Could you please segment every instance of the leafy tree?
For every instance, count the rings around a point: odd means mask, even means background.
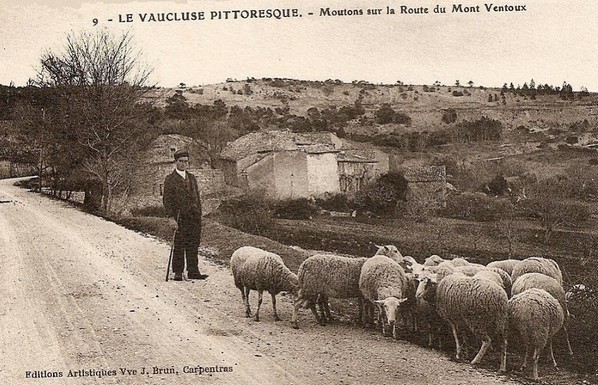
[[[443,110],[442,117],[442,122],[449,124],[456,122],[457,118],[457,114],[456,110],[452,108],[448,108],[448,109]]]
[[[388,103],[384,103],[375,113],[377,123],[382,125],[391,123],[395,120],[394,119],[396,113]]]
[[[406,201],[408,182],[402,174],[393,172],[381,176],[374,182],[358,192],[355,201],[356,206],[363,210],[368,210],[378,214],[385,214],[394,213],[398,202],[401,201]]]
[[[190,112],[190,108],[186,98],[181,91],[178,91],[170,97],[166,99],[165,115],[170,118],[183,119],[187,118]]]

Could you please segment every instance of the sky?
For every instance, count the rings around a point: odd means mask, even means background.
[[[407,84],[431,84],[437,81],[452,86],[458,79],[463,85],[472,80],[475,86],[502,86],[504,82],[522,85],[533,78],[536,84],[562,85],[565,80],[577,91],[582,86],[598,92],[598,1],[579,0],[477,1],[380,0],[356,1],[349,0],[171,1],[2,0],[0,7],[0,84],[25,85],[28,79],[35,77],[41,55],[46,51],[60,52],[69,33],[106,29],[116,34],[130,32],[146,63],[154,68],[150,83],[171,88],[182,82],[189,86],[219,83],[229,78],[237,79],[275,77],[309,80],[339,79],[348,82],[356,80],[393,84],[399,80]],[[240,10],[293,10],[302,17],[227,19],[211,18],[213,11]],[[203,12],[204,20],[149,22],[149,14],[169,13],[179,15],[183,12]],[[524,5],[525,10],[506,12],[487,12],[486,5]],[[344,10],[361,10],[363,15],[319,15],[328,7],[331,13],[340,13]],[[460,3],[463,9],[480,12],[451,12]],[[367,15],[368,9],[381,10],[381,15]],[[433,13],[437,5],[446,9],[446,13]],[[132,22],[119,22],[126,19],[131,13]],[[414,13],[427,7],[428,13]],[[396,12],[388,15],[387,6]],[[148,14],[144,22],[139,15]]]

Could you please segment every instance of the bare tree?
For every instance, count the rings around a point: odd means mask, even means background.
[[[77,143],[85,149],[86,153],[84,168],[102,182],[102,210],[109,211],[113,192],[123,180],[126,163],[139,145],[145,133],[143,109],[139,104],[141,96],[149,89],[146,85],[152,70],[142,62],[141,53],[134,46],[130,33],[114,36],[104,29],[91,33],[70,34],[62,52],[47,52],[41,56],[41,68],[38,74],[38,85],[52,87],[57,91],[57,113],[74,134]]]

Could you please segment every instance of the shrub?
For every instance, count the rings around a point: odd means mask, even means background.
[[[398,202],[406,200],[406,196],[408,183],[404,176],[400,173],[392,173],[392,172],[381,176],[374,182],[358,192],[355,198],[355,204],[359,209],[369,211],[382,215],[395,214],[395,210]]]
[[[276,217],[286,219],[310,219],[319,212],[318,208],[309,198],[299,198],[297,199],[288,199],[280,201],[275,204],[273,213]]]
[[[484,186],[484,191],[495,196],[503,195],[508,192],[509,188],[507,181],[502,174],[497,174],[489,183]]]
[[[317,198],[316,203],[319,207],[325,210],[335,211],[346,212],[350,210],[349,203],[346,195],[342,194],[337,194],[329,196],[322,198]]]
[[[391,107],[388,103],[384,103],[375,113],[377,123],[382,125],[391,123],[395,120],[394,119],[396,113]]]
[[[165,210],[163,206],[149,206],[145,207],[142,207],[131,209],[131,215],[135,217],[155,217],[162,218],[167,216]]]
[[[448,124],[454,123],[457,119],[457,113],[455,109],[451,108],[448,109],[444,110],[443,111],[441,120],[445,123]]]
[[[548,243],[553,230],[564,225],[577,225],[588,220],[590,216],[589,208],[584,204],[576,201],[566,200],[571,194],[570,180],[566,177],[562,176],[558,176],[552,178],[541,180],[530,186],[528,194],[529,198],[522,202],[522,209],[527,215],[540,221],[545,232],[544,238],[544,242]]]
[[[502,131],[503,127],[500,121],[488,118],[484,116],[476,121],[467,121],[460,123],[457,127],[457,134],[460,140],[467,143],[489,140],[499,140],[502,135]]]
[[[508,199],[493,198],[481,193],[463,193],[450,196],[446,203],[446,207],[440,210],[440,215],[452,218],[484,222],[498,220],[502,218],[507,213],[511,211],[511,203]]]
[[[598,280],[593,276],[588,276],[584,281],[584,289],[570,291],[570,298],[568,298],[568,307],[570,312],[573,316],[570,320],[568,327],[571,344],[582,354],[576,355],[580,358],[572,361],[579,372],[591,374],[597,374],[596,369],[596,362],[598,362],[598,350],[595,349],[595,342],[598,337]]]
[[[235,198],[224,202],[219,206],[220,219],[225,225],[250,233],[260,235],[273,226],[272,214],[269,202],[265,199],[263,194],[254,193],[239,198]]]
[[[406,114],[401,112],[397,112],[394,116],[393,122],[398,124],[411,125],[411,117]]]

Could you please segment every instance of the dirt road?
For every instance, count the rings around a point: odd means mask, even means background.
[[[0,188],[0,375],[1,384],[254,384],[497,384],[516,382],[494,372],[472,368],[469,364],[452,362],[443,354],[400,341],[396,341],[345,323],[319,327],[305,310],[300,316],[301,330],[290,329],[291,303],[288,297],[281,298],[279,309],[283,321],[273,322],[269,297],[265,298],[259,323],[245,318],[240,296],[227,269],[201,259],[200,268],[211,276],[207,281],[164,282],[164,277],[169,248],[168,244],[123,228],[115,224],[79,211],[67,205],[12,186],[14,180],[1,180]],[[199,374],[200,368],[213,372]]]

